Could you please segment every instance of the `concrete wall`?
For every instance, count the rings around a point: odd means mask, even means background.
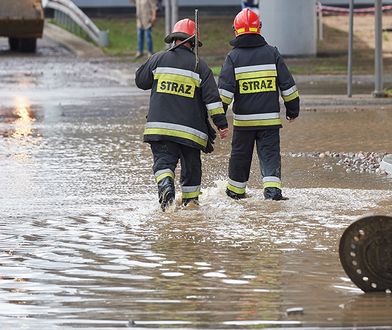
[[[263,0],[260,5],[260,9],[262,24],[262,32],[268,43],[277,46],[280,52],[285,55],[289,55],[312,56],[316,55],[317,49],[316,32],[317,34],[316,15],[315,4],[316,0]]]

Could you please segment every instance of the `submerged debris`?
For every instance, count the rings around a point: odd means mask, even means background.
[[[301,307],[293,307],[295,308],[290,308],[286,309],[286,314],[287,316],[294,315],[303,315],[304,313],[304,309]]]
[[[388,153],[366,152],[361,151],[356,153],[352,152],[335,152],[327,151],[325,152],[297,153],[288,153],[288,156],[295,158],[302,157],[308,157],[324,159],[329,158],[335,158],[337,161],[337,165],[341,166],[345,169],[347,173],[353,172],[360,173],[372,173],[382,175],[387,175],[387,173],[384,169],[379,166],[383,158]],[[324,164],[324,168],[328,170],[332,170],[332,166],[328,164]]]

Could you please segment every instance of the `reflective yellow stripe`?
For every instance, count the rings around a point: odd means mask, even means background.
[[[246,190],[246,188],[239,188],[234,186],[229,183],[227,186],[228,189],[233,192],[239,194],[244,194]]]
[[[220,114],[224,114],[224,109],[222,108],[214,108],[216,109],[208,110],[208,112],[211,116]]]
[[[156,182],[158,183],[162,180],[167,177],[170,177],[174,179],[174,175],[171,173],[167,172],[165,173],[164,173],[160,175],[157,177],[156,178]]]
[[[193,141],[200,145],[204,147],[206,147],[207,143],[207,140],[204,140],[201,138],[192,134],[180,131],[162,128],[146,128],[144,132],[144,135],[162,135],[176,137],[182,138]]]
[[[270,119],[268,120],[250,120],[246,121],[238,120],[234,120],[233,123],[234,126],[244,127],[261,126],[268,126],[281,125],[282,123],[281,119]]]
[[[249,30],[251,32],[257,32],[258,30],[259,29],[255,28],[250,27]]]
[[[282,186],[281,182],[264,182],[263,185],[264,188],[277,188],[281,189],[282,187]]]
[[[195,198],[199,196],[200,194],[200,192],[198,191],[196,192],[182,192],[182,198],[187,198],[187,199],[191,198]]]
[[[179,82],[187,84],[192,84],[196,86],[196,87],[200,87],[200,81],[194,78],[176,74],[162,73],[157,73],[154,75],[154,79],[157,79],[166,80]]]
[[[298,97],[299,97],[299,92],[297,91],[287,96],[282,96],[284,101],[287,102],[291,101]]]
[[[232,99],[227,97],[223,95],[220,95],[222,102],[229,105],[230,103],[231,105]]]
[[[275,70],[267,70],[263,71],[259,71],[249,72],[238,73],[235,75],[236,79],[236,80],[245,79],[259,78],[268,77],[276,77],[277,75],[277,71]]]
[[[245,28],[239,28],[238,30],[237,28],[237,33],[241,33],[245,32]]]

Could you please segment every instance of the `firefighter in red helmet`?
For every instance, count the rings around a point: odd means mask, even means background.
[[[218,86],[225,109],[233,102],[233,128],[232,149],[229,164],[229,178],[226,192],[228,196],[234,199],[244,198],[250,170],[254,146],[256,143],[256,147],[260,165],[265,199],[276,200],[285,199],[282,194],[281,171],[280,140],[279,132],[282,125],[280,110],[279,95],[283,98],[286,111],[286,119],[291,123],[299,114],[300,107],[299,94],[295,82],[276,47],[269,46],[261,34],[261,23],[258,15],[248,8],[243,10],[235,17],[233,26],[236,38],[229,43],[234,47],[226,57],[219,78]]]
[[[153,170],[158,188],[159,201],[163,211],[172,204],[175,198],[175,186],[174,182],[176,165],[181,160],[181,175],[180,182],[182,193],[182,204],[185,206],[191,203],[198,204],[201,182],[201,159],[200,150],[207,153],[213,150],[212,145],[215,135],[215,130],[210,126],[208,116],[212,118],[221,138],[225,138],[228,133],[228,125],[218,89],[211,70],[203,60],[196,61],[196,56],[193,51],[195,40],[195,22],[189,19],[183,19],[176,23],[172,32],[165,39],[165,43],[174,43],[175,46],[168,50],[155,54],[137,70],[135,81],[138,87],[144,90],[151,90],[150,105],[144,132],[144,141],[150,144],[154,160]]]

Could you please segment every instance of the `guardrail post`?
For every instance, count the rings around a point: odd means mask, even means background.
[[[100,31],[99,34],[99,43],[98,41],[99,46],[103,47],[107,47],[109,44],[109,38],[108,31]]]

